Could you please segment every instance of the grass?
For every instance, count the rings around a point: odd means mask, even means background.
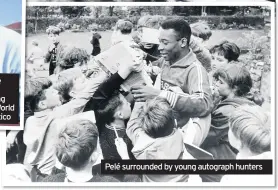
[[[60,38],[61,44],[71,44],[77,47],[81,47],[86,49],[88,53],[91,53],[92,49],[92,45],[90,44],[90,40],[92,36],[93,35],[89,32],[72,33],[70,32],[64,32],[60,34]],[[243,37],[242,33],[247,31],[241,30],[216,30],[212,32],[212,35],[208,42],[208,46],[215,44],[223,39],[226,39],[230,41],[236,41],[239,37]],[[45,51],[47,51],[49,44],[50,46],[50,42],[48,39],[47,34],[38,34],[40,35],[35,35],[28,37],[27,38],[27,53],[29,48],[31,48],[31,40],[35,40],[39,43],[39,47],[40,47]],[[107,49],[110,47],[111,41],[110,42],[112,32],[110,31],[107,31],[103,32],[98,32],[103,36],[100,40],[101,47],[102,51]],[[259,30],[261,31],[255,31],[263,35],[263,31]]]

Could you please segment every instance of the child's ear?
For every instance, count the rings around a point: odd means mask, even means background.
[[[96,162],[99,156],[98,150],[96,150],[92,153],[91,158],[91,160],[94,164]],[[97,148],[96,147],[96,149],[97,149]]]
[[[45,100],[42,101],[41,100],[38,104],[38,107],[42,110],[47,109],[47,104]]]
[[[116,110],[115,117],[116,118],[123,119],[124,117],[123,118],[123,113],[122,112],[118,110],[117,112]]]
[[[238,90],[239,90],[239,87],[238,86],[234,86],[234,88],[232,88],[232,93],[233,91],[234,95],[236,95]]]
[[[70,91],[69,93],[70,97],[73,97],[77,94],[73,91]]]

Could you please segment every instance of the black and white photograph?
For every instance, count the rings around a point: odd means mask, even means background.
[[[214,182],[218,184],[239,185],[255,185],[259,182],[269,186],[274,185],[275,175],[220,175],[204,174],[196,175],[186,174],[166,175],[136,174],[106,175],[101,172],[101,160],[234,160],[273,160],[275,147],[273,143],[273,107],[274,102],[273,92],[274,86],[273,69],[274,59],[272,7],[268,6],[26,6],[26,57],[24,107],[24,130],[8,134],[6,138],[6,162],[4,167],[3,180],[6,184],[21,184],[58,182],[62,184],[85,183],[94,186],[94,182],[134,182],[139,185],[149,182],[187,182],[185,184],[201,185],[205,182]]]

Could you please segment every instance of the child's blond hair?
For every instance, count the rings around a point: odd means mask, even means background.
[[[61,29],[55,26],[49,26],[46,31],[46,32],[49,36],[49,34],[54,34],[59,35],[61,31]]]
[[[166,99],[158,97],[156,97],[156,98],[148,100],[143,107],[139,117],[140,117],[141,125],[146,134],[153,138],[157,138],[164,137],[170,135],[173,131],[175,127],[174,113],[170,105]]]
[[[200,22],[194,23],[190,25],[192,34],[193,36],[198,37],[204,40],[205,42],[205,40],[209,40],[210,36],[211,38],[212,33],[209,26],[206,22],[202,21],[198,21]]]
[[[257,106],[244,105],[237,108],[231,116],[229,121],[230,123],[230,129],[234,136],[241,141],[242,145],[247,147],[251,152],[256,154],[260,154],[264,152],[270,151],[271,141],[271,132],[270,117],[264,113],[261,107]]]

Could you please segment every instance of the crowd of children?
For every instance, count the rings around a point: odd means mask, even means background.
[[[189,25],[184,19],[169,19],[158,16],[145,16],[138,20],[137,27],[127,20],[118,20],[111,38],[111,46],[122,43],[137,51],[131,54],[133,61],[120,64],[117,72],[108,74],[95,58],[101,51],[99,40],[101,36],[95,32],[91,41],[93,49],[91,56],[84,49],[62,44],[59,40],[59,29],[51,26],[47,31],[52,44],[44,57],[37,47],[28,58],[31,64],[41,64],[42,59],[49,67],[49,77],[38,77],[35,72],[27,72],[25,92],[25,110],[24,131],[10,132],[7,136],[7,168],[16,168],[22,172],[8,172],[8,181],[43,182],[190,182],[197,176],[185,175],[102,175],[100,169],[100,159],[131,159],[136,160],[147,159],[151,160],[162,159],[199,159],[185,148],[185,143],[199,147],[213,155],[214,159],[268,159],[271,151],[271,139],[270,120],[261,107],[263,99],[252,93],[252,80],[249,72],[238,59],[241,50],[235,43],[224,41],[209,49],[205,44],[212,34],[207,24],[200,22]],[[122,88],[123,83],[137,72],[146,72],[152,84],[134,85],[129,91]],[[159,34],[158,44],[142,41],[144,28],[155,29]],[[200,175],[199,182],[218,182],[233,179],[233,176],[207,175]],[[37,42],[33,42],[34,46],[38,46]]]

